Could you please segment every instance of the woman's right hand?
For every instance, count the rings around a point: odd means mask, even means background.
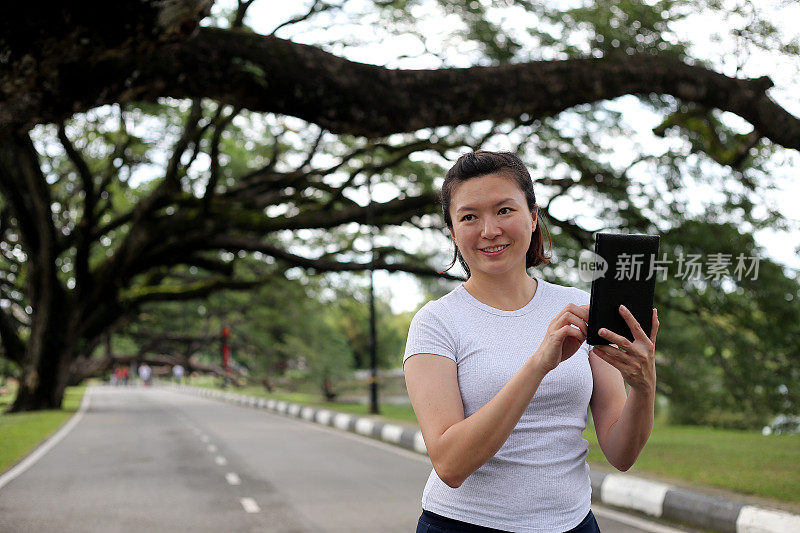
[[[533,357],[545,372],[549,372],[557,367],[559,363],[567,359],[573,355],[587,338],[589,311],[589,305],[568,304],[550,323],[543,341]]]

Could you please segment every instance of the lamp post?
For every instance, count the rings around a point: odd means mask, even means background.
[[[376,323],[374,293],[374,270],[373,265],[375,261],[374,242],[374,223],[372,209],[372,185],[371,187],[372,176],[370,175],[367,180],[368,194],[367,223],[369,228],[370,248],[369,292],[370,330],[369,340],[370,370],[370,399],[369,412],[373,414],[379,414],[378,393],[377,354]]]

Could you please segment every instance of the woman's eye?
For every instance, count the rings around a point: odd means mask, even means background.
[[[511,208],[505,207],[499,211],[499,214],[506,214],[511,212],[512,210]]]
[[[472,220],[472,218],[474,218],[474,215],[470,214],[468,214],[461,218],[462,221],[468,221]],[[471,218],[469,217],[473,217]]]

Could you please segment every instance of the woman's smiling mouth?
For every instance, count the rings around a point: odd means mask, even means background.
[[[502,245],[478,249],[486,255],[493,256],[499,255],[501,253],[509,246],[509,244],[504,244],[506,245]]]

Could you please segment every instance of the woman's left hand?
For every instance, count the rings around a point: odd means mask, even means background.
[[[656,338],[659,326],[656,309],[653,309],[652,327],[650,338],[646,335],[642,327],[626,307],[620,305],[620,314],[631,329],[634,337],[634,341],[605,329],[600,329],[599,335],[618,346],[598,345],[593,347],[594,354],[618,369],[627,383],[634,389],[644,392],[655,393],[656,378],[655,359],[654,355]]]

